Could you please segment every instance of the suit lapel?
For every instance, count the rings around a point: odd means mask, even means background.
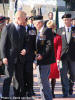
[[[66,35],[66,31],[64,26],[61,30],[62,36],[63,41],[66,43],[67,43]]]
[[[62,35],[64,42],[66,42],[68,44],[67,40],[65,27],[63,27],[62,30]],[[71,31],[70,41],[71,41],[72,33]],[[69,43],[70,43],[70,42],[69,41]]]
[[[18,32],[14,24],[12,24],[12,28],[14,32],[12,32],[12,36],[14,37],[11,37],[15,39],[13,40],[17,43],[19,35],[18,36]]]

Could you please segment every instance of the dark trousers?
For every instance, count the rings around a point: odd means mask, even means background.
[[[75,65],[75,61],[74,63],[70,58],[69,55],[65,55],[67,56],[63,59],[62,60],[62,68],[60,69],[61,79],[62,88],[63,94],[64,96],[68,96],[70,87],[69,84],[70,86],[69,80],[68,73],[69,71],[69,74],[71,77],[70,76],[71,80],[74,79],[75,73],[75,68],[74,70]]]
[[[23,79],[23,66],[19,61],[17,64],[13,64],[11,63],[7,66],[5,66],[5,74],[6,74],[3,85],[3,91],[2,96],[5,97],[9,97],[10,86],[12,79],[13,76],[13,83],[14,95],[15,97],[19,97],[24,95],[23,90],[24,85],[22,84],[24,84]]]
[[[14,77],[13,78],[13,84],[14,96],[17,97],[24,97],[25,93],[24,95],[24,83],[23,76],[23,72],[24,68],[23,70],[24,65],[22,63],[18,62],[17,66],[14,68],[16,68]]]
[[[30,62],[26,62],[26,64],[24,66],[24,76],[23,74],[24,79],[24,83],[25,93],[27,91],[31,92],[29,91],[33,90],[33,62],[31,60]]]
[[[5,77],[4,81],[3,86],[2,96],[5,97],[9,97],[10,86],[12,79],[14,68],[15,65],[14,65],[10,63],[9,62],[8,66],[5,66]]]

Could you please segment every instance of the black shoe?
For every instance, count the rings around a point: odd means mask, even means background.
[[[33,96],[37,95],[35,94],[33,90],[32,95]]]
[[[55,94],[53,94],[53,98],[55,98]]]
[[[69,95],[72,95],[73,93],[73,89],[69,90]]]
[[[27,92],[27,97],[32,97],[32,93],[31,92]]]
[[[55,94],[53,92],[52,94],[53,98],[55,98]]]

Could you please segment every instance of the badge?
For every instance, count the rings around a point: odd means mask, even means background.
[[[44,35],[40,35],[41,45],[44,45],[46,38],[46,36]]]
[[[36,31],[34,30],[30,30],[29,33],[29,35],[36,35]]]

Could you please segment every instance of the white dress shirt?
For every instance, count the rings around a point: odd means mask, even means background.
[[[65,27],[66,31],[66,35],[67,43],[71,42],[70,41],[71,35],[71,27]]]

